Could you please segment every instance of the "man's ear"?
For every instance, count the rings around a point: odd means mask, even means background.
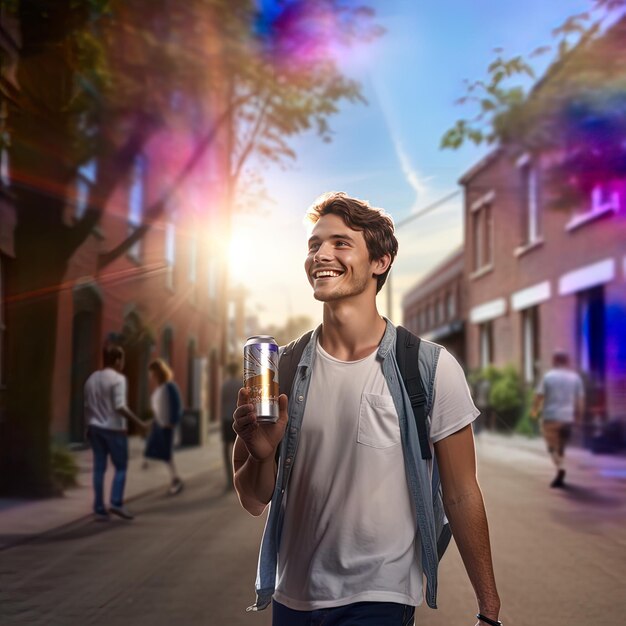
[[[382,275],[387,271],[391,264],[391,256],[388,254],[386,254],[381,257],[373,262],[373,274],[376,276]]]

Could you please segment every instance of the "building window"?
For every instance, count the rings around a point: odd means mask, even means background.
[[[166,286],[170,289],[174,290],[174,270],[176,255],[176,231],[174,223],[168,222],[165,228],[165,250],[166,272]]]
[[[97,169],[97,162],[94,158],[89,161],[78,168],[75,186],[75,192],[76,196],[75,203],[75,216],[78,220],[83,217],[88,205],[91,188],[96,183]]]
[[[173,354],[174,346],[173,335],[173,331],[171,327],[166,327],[163,332],[162,336],[161,355],[164,360],[171,366],[173,365]]]
[[[446,305],[448,318],[451,322],[456,316],[456,297],[454,291],[450,291],[446,297]]]
[[[535,243],[540,239],[540,208],[538,194],[538,175],[537,170],[529,160],[525,164],[520,167],[522,198],[522,235],[522,244],[529,245]]]
[[[434,303],[430,303],[428,307],[428,319],[427,328],[433,329],[435,322],[435,307]]]
[[[620,195],[618,191],[613,188],[611,184],[607,183],[602,183],[593,187],[588,204],[580,211],[576,212],[566,225],[566,230],[570,231],[575,229],[604,215],[620,211]]]
[[[445,305],[443,297],[438,300],[437,305],[437,323],[442,324],[445,318]]]
[[[189,243],[189,255],[188,278],[189,282],[193,284],[197,283],[197,259],[198,255],[197,244],[197,239],[195,236],[191,236]]]
[[[491,321],[483,323],[479,325],[479,344],[480,366],[482,369],[493,363],[493,326]]]
[[[537,368],[540,357],[540,338],[539,315],[539,306],[534,306],[522,311],[522,348],[523,370],[524,379],[527,384],[532,385],[536,382],[538,373]]]
[[[218,268],[216,259],[214,257],[208,256],[207,283],[207,288],[208,296],[211,301],[217,300],[218,286]]]
[[[593,213],[602,212],[606,210],[619,210],[619,195],[617,191],[613,191],[610,185],[606,183],[595,185],[591,193],[591,198],[590,211]]]
[[[603,285],[577,292],[577,312],[578,364],[578,369],[585,374],[592,387],[602,388],[605,382],[606,368],[606,316],[605,295]]]
[[[0,182],[2,187],[8,188],[10,185],[9,162],[9,157],[8,150],[4,146],[0,152]]]
[[[491,203],[484,203],[474,210],[472,214],[473,255],[473,268],[475,272],[490,266],[493,262],[493,240],[492,217],[492,207]]]
[[[143,155],[137,155],[134,162],[131,174],[131,179],[128,198],[128,211],[129,233],[130,235],[142,224],[145,206],[145,192],[147,169],[147,158]],[[139,240],[130,248],[128,254],[135,260],[140,260],[142,251],[141,240]]]

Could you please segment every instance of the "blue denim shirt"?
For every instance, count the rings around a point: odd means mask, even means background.
[[[417,431],[410,400],[403,383],[396,359],[396,329],[390,321],[386,319],[387,327],[379,347],[377,357],[381,364],[399,419],[407,482],[415,510],[416,530],[421,540],[422,562],[423,571],[426,578],[426,602],[432,608],[436,608],[438,558],[437,553],[437,539],[444,522],[444,514],[437,474],[431,479],[430,462],[422,459]],[[291,471],[296,460],[298,444],[316,352],[315,348],[321,327],[317,327],[305,349],[297,368],[289,400],[289,419],[284,437],[281,443],[277,477],[261,544],[256,581],[257,602],[248,611],[264,610],[270,603],[275,590],[277,562],[285,510],[285,495]],[[441,347],[424,341],[420,349],[420,372],[428,398],[427,407],[430,415],[433,392],[434,376]]]

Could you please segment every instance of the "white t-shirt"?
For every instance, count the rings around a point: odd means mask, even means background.
[[[167,389],[165,384],[158,386],[152,393],[150,397],[150,403],[152,407],[152,411],[154,414],[154,418],[160,426],[170,426],[170,409],[167,394]]]
[[[126,378],[120,373],[111,368],[106,368],[95,372],[87,379],[84,389],[85,417],[87,424],[107,429],[123,431],[127,430],[127,420],[117,410],[127,406],[126,396],[127,390]]]
[[[544,399],[542,412],[544,420],[568,423],[574,422],[577,402],[584,398],[584,387],[580,375],[574,371],[562,368],[555,368],[547,372],[537,388],[537,393],[543,395]]]
[[[365,601],[393,602],[412,605],[421,605],[423,594],[420,542],[416,534],[416,520],[406,478],[398,417],[376,351],[362,360],[351,362],[339,361],[327,353],[318,344],[296,457],[286,496],[285,520],[278,557],[276,600],[294,610],[312,610]],[[431,429],[431,441],[438,441],[469,424],[477,415],[461,367],[447,351],[442,349],[436,374]]]

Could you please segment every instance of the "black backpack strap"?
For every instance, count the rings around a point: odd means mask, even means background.
[[[309,342],[313,333],[312,329],[289,344],[283,350],[279,362],[279,386],[281,394],[290,395],[297,368],[305,348]]]
[[[422,459],[431,459],[432,457],[428,438],[426,409],[427,401],[419,369],[419,351],[421,339],[401,326],[397,326],[396,357],[403,380],[411,402],[417,429]]]
[[[311,330],[289,344],[282,351],[279,362],[279,390],[281,394],[290,395],[297,368],[305,348],[314,332]],[[279,445],[276,450],[276,462],[278,463],[280,447]]]

